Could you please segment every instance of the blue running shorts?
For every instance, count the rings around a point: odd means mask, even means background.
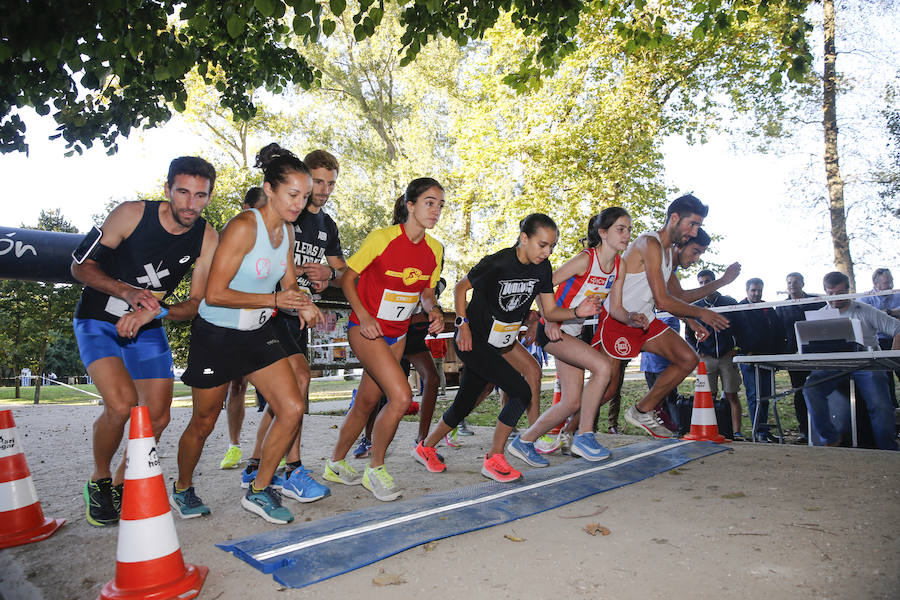
[[[118,337],[114,324],[102,320],[76,318],[72,322],[82,362],[86,367],[98,359],[113,356],[121,359],[132,379],[174,379],[172,356],[164,328],[158,327],[141,330],[135,338],[130,339]]]

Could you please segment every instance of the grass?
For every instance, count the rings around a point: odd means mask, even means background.
[[[310,402],[349,399],[359,380],[314,380],[310,387]],[[55,385],[44,385],[41,391],[41,404],[91,405],[97,402],[95,398],[63,386]],[[639,434],[638,430],[625,422],[624,414],[627,409],[642,398],[648,388],[643,381],[626,381],[623,385],[618,425],[620,433]],[[467,417],[468,424],[482,426],[494,426],[501,407],[498,394],[492,394]],[[778,403],[782,428],[787,433],[797,433],[798,427],[792,397],[783,397]],[[34,387],[20,387],[21,398],[15,400],[13,387],[0,387],[0,402],[15,405],[33,404]],[[173,406],[180,407],[190,406],[190,388],[180,382],[175,384]],[[743,410],[741,430],[746,436],[751,429],[749,417],[746,413],[746,397],[742,387],[739,396]],[[779,371],[776,375],[776,389],[785,390],[791,386],[787,372]],[[692,396],[694,391],[694,379],[690,376],[677,388],[680,394]],[[605,432],[608,425],[609,404],[600,408],[599,431]],[[438,399],[433,422],[438,420],[451,401]],[[540,398],[542,412],[552,403],[552,391],[543,391]],[[255,395],[251,389],[245,398],[245,403],[251,406],[255,405]],[[543,383],[552,383],[554,379],[553,371],[545,371]],[[77,388],[96,393],[96,387],[92,385],[78,385]],[[518,424],[520,428],[527,427],[527,420],[524,415]],[[417,416],[403,417],[408,421],[419,421]],[[342,410],[330,414],[343,415]],[[774,417],[770,417],[770,422],[774,423]]]

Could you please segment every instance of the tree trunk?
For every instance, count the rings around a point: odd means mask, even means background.
[[[834,0],[823,0],[824,16],[824,70],[823,123],[825,143],[825,163],[826,177],[829,196],[829,207],[835,267],[849,276],[850,282],[850,290],[855,292],[855,281],[846,226],[846,214],[843,193],[843,181],[839,171],[838,132],[836,110],[836,65]]]
[[[39,404],[40,393],[43,381],[42,370],[39,370],[37,376],[35,380],[35,388],[34,395],[33,404]]]

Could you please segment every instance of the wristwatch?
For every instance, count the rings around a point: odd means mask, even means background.
[[[470,323],[466,317],[458,316],[457,316],[454,323],[456,328],[459,328],[462,324],[467,323],[465,324]]]

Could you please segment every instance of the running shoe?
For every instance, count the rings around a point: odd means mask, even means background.
[[[409,405],[405,414],[408,415],[418,415],[420,408],[420,404],[415,401],[411,401]]]
[[[620,434],[619,428],[615,425],[610,425],[607,430],[608,434],[616,435]]]
[[[561,454],[566,456],[571,455],[571,449],[573,441],[574,434],[571,432],[561,432],[559,438],[560,436],[560,448]]]
[[[464,418],[459,424],[457,429],[460,436],[471,436],[475,435],[473,431],[469,428],[467,423]]]
[[[462,447],[463,445],[458,439],[459,434],[458,432],[458,428],[454,428],[454,429],[444,436],[443,440],[445,444],[449,447],[454,448]]]
[[[611,454],[610,451],[598,443],[592,432],[583,433],[575,435],[571,447],[571,454],[578,456],[590,461],[599,461],[609,458]]]
[[[645,413],[639,412],[635,406],[631,406],[625,414],[625,419],[629,424],[642,429],[654,437],[667,439],[675,437],[675,433],[664,426],[661,420],[654,410]]]
[[[89,523],[99,527],[112,526],[119,523],[119,513],[114,504],[112,478],[104,478],[97,481],[89,481],[84,485],[83,495],[86,506],[86,517]]]
[[[170,505],[182,519],[187,519],[199,517],[210,514],[210,510],[195,493],[193,485],[180,493],[175,489],[175,485],[173,482],[173,492],[170,498]]]
[[[282,491],[283,495],[303,503],[313,502],[327,496],[331,493],[329,488],[317,482],[311,477],[311,473],[302,466],[300,466],[293,470],[290,476],[284,483]]]
[[[553,436],[545,434],[535,441],[534,446],[537,452],[544,454],[549,454],[558,450],[561,444],[561,440],[559,436]]]
[[[443,472],[446,468],[446,466],[438,454],[434,447],[425,447],[421,441],[412,449],[412,455],[416,461],[420,463],[426,467],[428,471],[435,473]]]
[[[522,478],[522,474],[514,468],[510,466],[503,453],[499,453],[492,456],[486,455],[483,463],[482,474],[489,478],[502,483],[518,481]]]
[[[286,467],[287,462],[286,461],[286,457],[283,457],[278,464],[276,468],[276,472],[278,470],[284,470]]]
[[[111,490],[112,492],[112,499],[114,508],[117,513],[121,514],[121,508],[122,498],[124,487],[124,483],[120,483],[120,484],[112,486]]]
[[[677,434],[679,428],[663,405],[661,405],[654,410],[662,425],[666,428],[672,431]]]
[[[362,477],[345,459],[336,462],[326,461],[326,466],[323,474],[323,478],[329,481],[340,483],[347,485],[358,485],[362,483]]]
[[[241,472],[241,488],[248,489],[250,485],[254,480],[258,472],[258,467],[254,468],[248,472],[249,466]],[[284,478],[276,473],[277,474],[273,474],[270,486],[277,490],[281,490],[284,485]]]
[[[354,451],[354,457],[358,459],[370,456],[372,443],[368,438],[364,436],[361,439],[358,446]]]
[[[508,446],[508,450],[511,455],[522,460],[529,465],[535,467],[544,467],[549,466],[549,461],[542,456],[535,448],[535,443],[522,440],[520,436],[516,436]]]
[[[268,522],[276,524],[284,524],[292,522],[294,518],[293,514],[281,504],[281,494],[270,486],[263,490],[255,492],[252,488],[248,488],[246,495],[241,500],[241,504],[243,508],[258,515]]]
[[[393,478],[387,471],[384,464],[374,469],[367,464],[362,481],[362,485],[368,490],[371,491],[377,499],[385,502],[394,500],[402,495],[402,489],[395,483]]]
[[[242,459],[242,451],[239,446],[231,445],[227,450],[220,464],[220,469],[233,469],[238,467]]]
[[[733,433],[733,440],[735,441],[739,441],[741,442],[746,441],[744,437],[740,431]]]

